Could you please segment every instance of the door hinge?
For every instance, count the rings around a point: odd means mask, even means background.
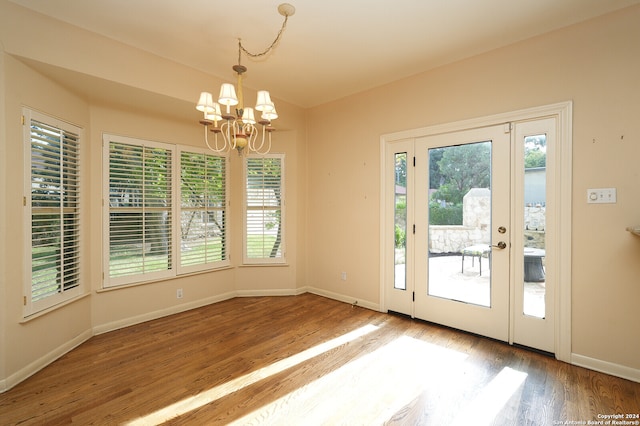
[[[510,133],[513,128],[513,124],[510,122],[504,124],[504,132],[505,134]]]
[[[416,158],[414,155],[413,160],[413,167],[417,166],[416,165]]]
[[[27,297],[25,296],[23,296],[23,305],[26,306],[27,304]]]
[[[24,125],[25,125],[25,117],[23,114],[21,117],[21,124]]]
[[[415,302],[415,292],[412,292],[412,301]]]
[[[416,232],[416,226],[414,223],[412,229],[414,236]]]
[[[26,206],[27,204],[27,200],[26,196],[23,196],[23,206]]]

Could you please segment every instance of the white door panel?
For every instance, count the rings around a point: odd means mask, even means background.
[[[415,317],[505,341],[508,341],[509,286],[510,156],[510,136],[503,125],[494,126],[420,138],[416,140],[415,213],[416,230],[415,247]],[[445,207],[458,202],[463,194],[455,194],[454,186],[464,187],[464,209],[474,210],[470,212],[463,211],[463,223],[451,226],[438,225],[435,217],[438,209],[429,210],[430,203]],[[439,162],[441,170],[451,170],[446,177],[435,172],[432,162]],[[502,241],[506,248],[495,247]],[[468,252],[463,263],[462,252]],[[447,199],[438,198],[440,194]],[[498,228],[505,230],[500,234]]]

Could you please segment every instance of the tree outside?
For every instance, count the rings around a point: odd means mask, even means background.
[[[464,195],[472,188],[490,188],[491,146],[489,141],[470,144],[431,149],[429,150],[430,168],[430,189],[432,193],[429,200],[429,225],[463,225],[462,203]]]
[[[282,237],[283,233],[282,224],[282,157],[256,157],[247,159],[247,206],[246,231],[247,256],[251,258],[276,258],[282,256]]]
[[[429,207],[431,225],[462,225],[462,205],[463,197],[473,188],[491,188],[491,142],[479,142],[470,144],[430,149],[429,154],[429,185],[431,193]],[[525,139],[525,168],[537,168],[546,166],[546,135],[540,135],[530,136]]]

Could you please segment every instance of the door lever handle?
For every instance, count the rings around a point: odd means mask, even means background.
[[[504,249],[508,246],[507,245],[504,241],[500,241],[496,244],[498,245],[492,245],[492,247],[495,247],[500,249]]]

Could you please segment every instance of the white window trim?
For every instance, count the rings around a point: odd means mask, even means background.
[[[80,158],[78,166],[79,192],[80,197],[79,218],[79,257],[81,261],[83,254],[84,240],[82,236],[83,220],[84,214],[82,209],[83,189],[83,177],[82,160],[84,156],[81,145],[84,139],[84,132],[81,127],[55,118],[23,106],[22,110],[23,120],[24,170],[24,274],[24,290],[23,317],[25,318],[70,301],[84,294],[85,290],[84,281],[84,271],[81,267],[79,274],[79,285],[75,287],[36,301],[32,301],[32,214],[31,191],[31,122],[34,120],[78,135],[79,154]]]
[[[243,265],[282,265],[287,263],[286,256],[286,173],[285,154],[281,153],[273,153],[264,155],[250,154],[243,158]],[[281,247],[282,256],[274,258],[248,258],[247,251],[248,246],[247,241],[247,158],[279,158],[281,162],[281,174],[280,178],[281,184],[281,204],[280,208],[281,216]]]
[[[191,152],[212,155],[211,151],[200,148],[153,141],[105,133],[103,137],[103,252],[103,288],[107,289],[144,284],[149,282],[158,281],[198,272],[214,271],[230,266],[230,238],[229,189],[230,185],[229,172],[229,157],[225,154],[214,154],[225,158],[226,185],[225,190],[227,218],[225,225],[227,237],[226,246],[226,259],[216,262],[186,267],[181,267],[180,236],[180,222],[181,204],[180,179],[181,167],[180,160],[182,152]],[[109,184],[110,142],[129,144],[138,146],[157,147],[171,151],[172,176],[171,189],[172,203],[171,244],[172,262],[170,268],[162,271],[111,278],[109,274],[110,257]]]

